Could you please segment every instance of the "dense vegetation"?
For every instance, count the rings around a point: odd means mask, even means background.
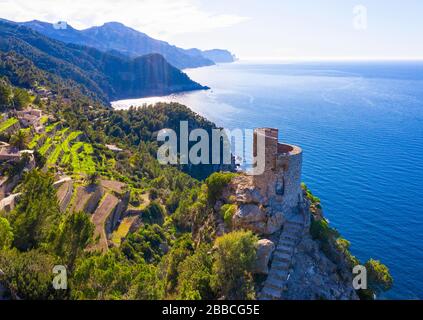
[[[72,81],[82,86],[86,93],[93,92],[97,98],[105,103],[121,98],[148,96],[190,90],[203,89],[205,88],[189,79],[187,75],[171,65],[160,54],[151,54],[132,59],[99,51],[93,48],[76,45],[66,44],[46,37],[28,28],[5,22],[0,20],[0,51],[7,53],[15,52],[26,57],[39,69],[47,73],[55,75],[67,81]]]
[[[31,100],[29,93],[25,90],[21,88],[12,86],[9,81],[9,78],[4,77],[0,77],[0,111],[4,111],[9,108],[13,108],[17,110],[23,109],[24,107],[28,105]],[[4,63],[0,61],[0,74],[2,73],[1,71],[2,67],[1,67]],[[0,59],[4,58],[0,53]],[[0,131],[2,131],[3,127]]]
[[[252,268],[255,256],[256,239],[250,232],[238,231],[197,244],[193,241],[192,234],[178,231],[177,225],[159,203],[152,203],[145,211],[146,218],[143,225],[137,232],[130,234],[119,248],[112,249],[106,253],[91,253],[85,249],[94,241],[92,224],[85,213],[69,212],[64,215],[59,212],[51,175],[37,170],[27,173],[21,188],[22,196],[16,209],[0,218],[1,244],[0,264],[5,274],[5,280],[12,289],[13,293],[24,299],[57,298],[99,299],[152,299],[164,298],[197,299],[205,298],[214,299],[222,297],[244,299],[254,298],[254,284],[252,278]],[[69,290],[64,292],[52,290],[50,285],[52,278],[51,270],[55,264],[65,265],[70,272],[69,279],[70,283]]]

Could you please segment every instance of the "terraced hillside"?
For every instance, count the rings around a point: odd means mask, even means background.
[[[86,180],[79,178],[75,180],[66,176],[57,182],[57,195],[61,211],[64,212],[84,212],[89,215],[95,226],[95,237],[99,238],[98,242],[90,247],[90,250],[96,250],[105,251],[109,248],[109,237],[115,245],[119,246],[122,239],[126,237],[132,226],[138,220],[138,214],[129,214],[127,200],[129,196],[126,184],[115,180],[107,180],[103,179],[97,184],[86,185]]]
[[[19,126],[19,122],[18,119],[14,118],[10,118],[4,121],[0,122],[0,133],[7,133],[12,129],[13,129],[17,126]]]
[[[78,186],[75,193],[70,210],[73,212],[86,211],[84,212],[90,213],[94,212],[100,200],[103,195],[103,191],[101,187],[97,186]]]
[[[71,131],[68,127],[60,129],[60,123],[55,123],[46,127],[46,132],[42,134],[36,134],[30,142],[28,147],[32,149],[38,148],[38,151],[47,159],[46,163],[47,167],[60,167],[72,174],[85,176],[92,174],[96,171],[96,164],[93,158],[94,149],[90,143],[79,141],[83,133],[79,131]]]
[[[112,237],[111,239],[114,245],[119,246],[121,245],[122,241],[129,233],[131,229],[131,228],[136,222],[139,218],[138,216],[130,216],[123,218],[117,229],[113,232]]]
[[[82,142],[76,142],[71,148],[71,165],[75,173],[86,174],[86,175],[93,174],[96,170],[96,166],[92,158],[93,148],[91,144]]]
[[[47,159],[47,164],[50,166],[55,165],[57,162],[62,153],[61,143],[64,138],[69,130],[69,128],[64,128],[56,133],[56,134],[52,140],[53,151],[49,154],[49,156]]]

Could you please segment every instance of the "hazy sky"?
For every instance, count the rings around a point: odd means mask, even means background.
[[[378,59],[423,58],[423,0],[417,0],[237,0],[0,0],[0,17],[16,21],[23,21],[35,19],[52,22],[63,20],[80,29],[110,21],[118,21],[157,38],[165,40],[182,47],[197,47],[202,49],[217,48],[228,48],[242,59],[254,58],[259,59],[295,58],[300,59],[327,58],[369,58]]]

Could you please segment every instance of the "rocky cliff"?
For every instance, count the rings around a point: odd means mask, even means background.
[[[259,135],[265,143],[264,151],[264,171],[259,175],[237,174],[224,189],[214,208],[221,221],[218,229],[220,233],[229,232],[233,229],[244,229],[254,231],[260,238],[257,247],[257,257],[255,272],[265,280],[258,284],[258,299],[346,299],[351,300],[359,299],[352,285],[352,268],[355,260],[346,247],[339,244],[340,237],[336,230],[330,228],[324,219],[319,199],[313,196],[306,186],[301,184],[302,151],[300,147],[278,143],[278,130],[273,128],[260,128],[255,130],[254,154],[259,154]]]
[[[321,210],[317,210],[315,204],[307,198],[307,190],[303,191],[303,201],[299,203],[297,207],[285,212],[277,209],[272,205],[272,198],[263,197],[252,182],[252,177],[242,174],[235,177],[224,190],[221,197],[216,204],[215,211],[220,212],[229,204],[237,208],[229,223],[221,221],[220,229],[224,232],[228,232],[232,229],[245,229],[254,231],[261,238],[257,245],[257,260],[255,270],[256,274],[264,275],[265,279],[259,287],[258,298],[263,299],[291,299],[300,300],[305,299],[352,300],[359,299],[352,285],[352,266],[348,258],[334,243],[322,244],[320,240],[314,238],[310,232],[312,221],[323,218]]]

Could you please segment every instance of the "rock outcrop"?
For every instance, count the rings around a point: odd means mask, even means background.
[[[224,195],[219,204],[221,205],[225,203],[232,202],[236,204],[238,208],[237,212],[233,217],[233,225],[235,228],[252,230],[256,233],[264,235],[270,235],[280,230],[284,223],[286,215],[297,209],[295,208],[288,208],[285,212],[283,209],[283,200],[278,202],[276,199],[267,197],[262,195],[258,188],[254,186],[254,181],[253,177],[241,174],[234,178],[223,194]]]
[[[269,262],[273,253],[275,249],[275,244],[270,240],[266,239],[262,239],[258,241],[257,246],[257,251],[256,256],[257,254],[256,263],[254,268],[254,272],[257,274],[263,274],[267,275],[269,271]]]
[[[282,292],[281,299],[298,300],[357,300],[358,297],[352,285],[352,274],[350,270],[341,264],[336,264],[329,259],[324,252],[321,251],[317,242],[312,239],[310,235],[306,235],[301,241],[297,247],[293,260],[290,276],[286,290]]]

